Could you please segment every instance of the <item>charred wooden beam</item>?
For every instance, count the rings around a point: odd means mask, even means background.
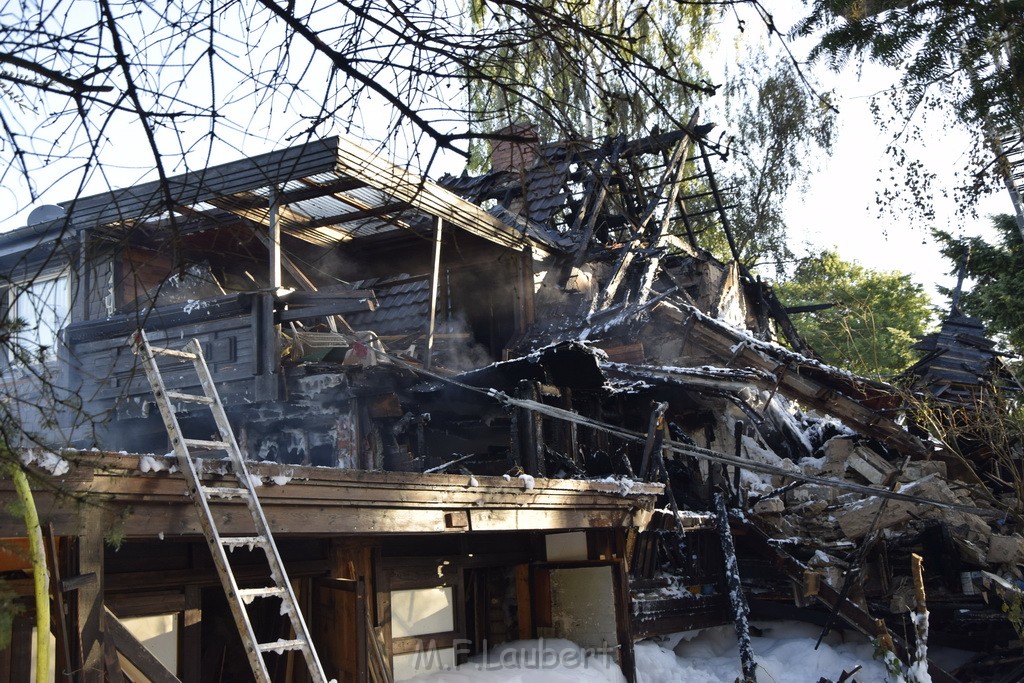
[[[743,683],[756,683],[756,673],[757,665],[754,659],[749,630],[749,610],[743,593],[728,515],[723,494],[718,492],[713,496],[717,523],[717,529],[723,553],[729,598],[733,611],[735,631],[738,639]]]
[[[664,421],[664,415],[668,408],[668,402],[662,402],[655,405],[650,417],[648,428],[647,439],[645,443],[639,476],[641,480],[648,480],[652,455],[656,451],[660,451],[662,444]]]
[[[435,228],[433,244],[433,254],[430,285],[429,314],[428,324],[426,332],[426,347],[424,359],[424,368],[430,371],[432,364],[432,355],[437,313],[437,304],[440,274],[440,269],[443,229],[443,220],[440,216],[435,221]]]
[[[398,213],[412,207],[409,203],[404,201],[387,203],[379,206],[371,206],[344,213],[327,216],[298,223],[292,227],[297,230],[304,230],[316,228],[341,225],[347,222],[369,218],[379,217]]]
[[[784,307],[784,311],[788,314],[797,314],[813,312],[830,309],[835,307],[836,303],[821,303],[817,304],[812,304],[797,306],[788,306]]]

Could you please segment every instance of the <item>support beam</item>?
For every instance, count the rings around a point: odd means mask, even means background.
[[[104,529],[102,509],[99,505],[89,505],[86,512],[81,534],[78,539],[78,575],[95,574],[96,581],[83,585],[77,590],[75,599],[78,628],[81,638],[81,667],[83,683],[104,683],[104,662],[102,644],[103,589],[104,585],[103,558]]]
[[[428,371],[431,367],[434,337],[436,322],[437,304],[440,273],[440,263],[442,240],[443,221],[442,217],[436,217],[435,222],[434,247],[431,276],[429,315],[424,366]]]
[[[179,671],[183,681],[197,681],[201,680],[202,619],[201,588],[196,585],[185,586],[185,608],[181,616],[181,629],[179,639]]]

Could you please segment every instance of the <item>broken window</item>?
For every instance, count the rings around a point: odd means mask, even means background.
[[[48,362],[55,359],[59,332],[67,322],[70,307],[69,278],[66,272],[61,272],[11,287],[10,318],[20,322],[20,327],[15,336],[16,343],[27,353]]]

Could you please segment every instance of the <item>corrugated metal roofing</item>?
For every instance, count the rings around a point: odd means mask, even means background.
[[[506,247],[520,249],[528,245],[545,252],[559,247],[545,233],[528,234],[495,218],[480,207],[430,181],[409,172],[367,150],[341,138],[329,138],[172,177],[165,182],[147,182],[129,188],[64,202],[66,217],[19,232],[10,239],[0,238],[0,252],[19,249],[26,235],[44,242],[81,230],[119,231],[175,213],[191,221],[204,214],[212,218],[225,211],[254,222],[268,225],[272,194],[277,193],[282,208],[278,214],[283,231],[317,244],[330,244],[421,226],[428,229],[438,217],[450,225]]]

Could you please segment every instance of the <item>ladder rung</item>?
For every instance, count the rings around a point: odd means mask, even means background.
[[[213,441],[193,439],[187,439],[188,438],[182,440],[186,447],[213,450],[228,450],[230,447],[230,443],[223,441]]]
[[[204,395],[199,395],[189,394],[171,391],[166,391],[165,394],[168,399],[173,400],[211,405],[215,402],[213,399]]]
[[[248,489],[237,487],[224,487],[202,486],[201,488],[208,498],[215,498],[228,499],[249,496]]]
[[[241,536],[239,537],[221,537],[221,544],[226,547],[233,548],[246,546],[253,547],[261,547],[267,545],[266,537],[260,536]]]
[[[238,595],[243,601],[247,603],[255,598],[278,597],[286,596],[286,590],[282,587],[273,586],[271,587],[248,589],[238,589]]]
[[[150,350],[152,354],[185,359],[194,361],[198,358],[195,353],[174,349],[150,346]]]
[[[286,651],[301,650],[307,648],[307,642],[301,639],[289,640],[279,639],[278,641],[258,644],[257,648],[261,652],[281,652]]]

